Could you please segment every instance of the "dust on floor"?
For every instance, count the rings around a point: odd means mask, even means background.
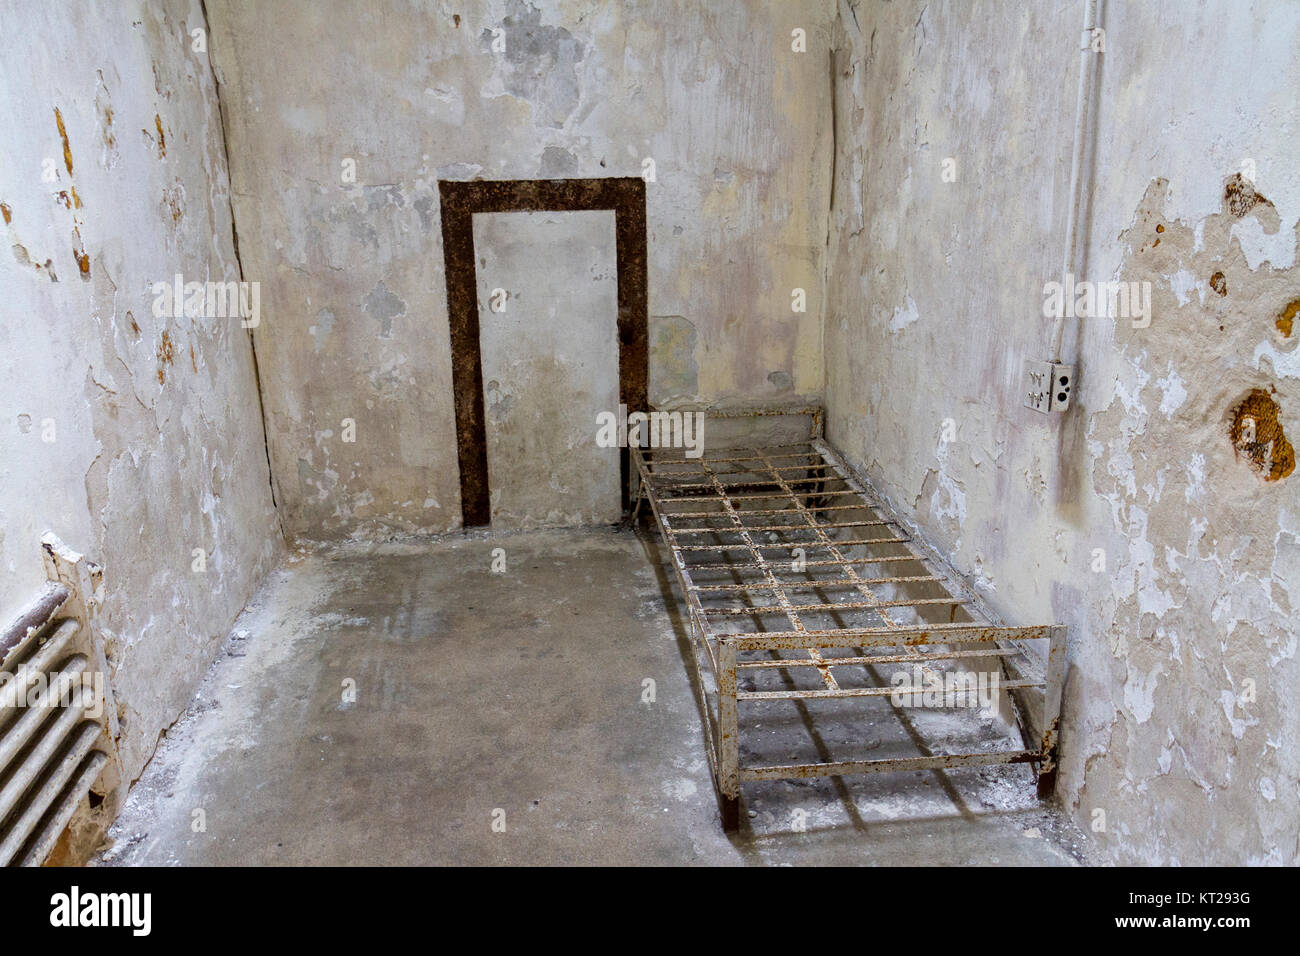
[[[1085,836],[1036,797],[1029,767],[1008,766],[745,785],[742,830],[729,838],[719,825],[690,674],[685,624],[657,542],[646,532],[585,529],[455,535],[419,542],[353,545],[296,554],[268,580],[242,616],[187,714],[170,729],[127,802],[99,865],[422,864],[990,864],[1069,865],[1083,860]],[[887,747],[928,729],[923,720],[907,727],[886,706],[855,725],[831,711],[817,727],[825,742],[844,737]],[[807,722],[792,708],[757,717],[763,747],[794,753],[810,745]],[[991,743],[999,730],[975,728]]]

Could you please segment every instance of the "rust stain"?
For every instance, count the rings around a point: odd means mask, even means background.
[[[164,190],[164,202],[168,209],[174,224],[179,224],[184,214],[181,190],[178,179],[176,187]]]
[[[166,144],[165,135],[162,122],[159,114],[155,114],[155,122],[158,135],[158,149],[160,158],[165,157],[166,153]]]
[[[54,112],[59,133],[62,141],[65,164],[68,174],[71,176],[73,172],[73,160],[69,140],[60,110],[56,107]]]
[[[164,365],[173,365],[175,358],[175,345],[168,332],[164,330],[161,335],[161,340],[156,353],[158,362],[157,376],[160,384],[165,384],[165,376]]]
[[[1209,283],[1210,287],[1220,296],[1226,296],[1227,290],[1226,278],[1222,271],[1216,271],[1210,278]]]
[[[132,331],[137,337],[142,333],[135,319],[132,311],[128,310],[126,316]]]
[[[194,349],[191,343],[188,348],[189,355],[193,371],[197,374],[197,367]]]
[[[78,228],[74,227],[73,234],[73,255],[77,262],[80,273],[83,280],[89,280],[90,276],[90,260],[89,255],[85,252]]]
[[[104,123],[102,131],[102,138],[105,146],[110,150],[116,147],[116,139],[112,129],[114,113],[113,109],[106,105],[103,109],[103,117]]]
[[[162,87],[160,75],[157,63],[153,61],[152,70],[154,76],[155,86],[155,90],[158,95],[170,99],[171,95],[169,91],[165,93]]]
[[[1300,313],[1300,299],[1296,299],[1287,305],[1278,316],[1275,322],[1277,328],[1282,335],[1289,338],[1292,334],[1295,320]]]
[[[1262,389],[1256,388],[1235,408],[1229,431],[1229,437],[1237,453],[1246,457],[1248,462],[1262,475],[1265,481],[1278,481],[1290,475],[1295,469],[1295,456],[1293,447],[1285,436],[1279,417],[1279,408],[1270,395]]]
[[[83,204],[74,185],[70,190],[73,206],[78,209],[82,208]]]
[[[72,202],[67,191],[60,191],[57,195],[56,200],[62,204],[68,209],[72,209]]]
[[[1223,198],[1229,212],[1235,217],[1239,218],[1245,215],[1258,205],[1265,205],[1272,206],[1271,202],[1255,190],[1254,185],[1250,180],[1238,173],[1230,177],[1225,186]]]
[[[1164,228],[1163,224],[1157,224],[1155,228],[1157,233],[1164,233]]]
[[[6,204],[0,202],[0,216],[2,216],[6,225],[10,224],[12,221],[12,212],[10,207]]]

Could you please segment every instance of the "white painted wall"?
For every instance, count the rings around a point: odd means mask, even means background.
[[[1063,621],[1071,627],[1060,791],[1102,858],[1145,863],[1297,862],[1300,809],[1295,602],[1300,598],[1300,477],[1266,482],[1228,438],[1234,408],[1255,387],[1271,394],[1291,441],[1300,436],[1299,330],[1286,337],[1275,319],[1300,293],[1296,255],[1300,206],[1300,7],[1286,2],[1107,2],[1085,278],[1152,283],[1151,325],[1093,317],[1067,336],[1065,359],[1080,366],[1074,410],[1061,420],[1019,406],[1022,360],[1047,357],[1051,322],[1041,317],[1044,282],[1060,278],[1082,4],[841,2],[836,78],[837,156],[825,340],[828,435],[1013,621]],[[1239,215],[1225,203],[1225,184],[1251,159],[1262,203]],[[943,181],[946,158],[956,160],[957,181]],[[1210,288],[1216,272],[1225,274],[1226,296]]]
[[[193,280],[237,279],[224,151],[215,87],[207,56],[193,52],[189,31],[205,25],[198,0],[68,6],[0,1],[0,128],[7,130],[0,166],[3,247],[0,251],[0,617],[10,618],[43,581],[38,537],[49,529],[103,566],[108,597],[101,615],[122,723],[121,752],[128,777],[137,775],[163,731],[185,707],[230,626],[279,550],[250,342],[236,319],[154,317],[152,283],[170,282],[178,271]],[[194,549],[201,549],[207,571],[193,572]],[[67,158],[55,110],[66,132]]]

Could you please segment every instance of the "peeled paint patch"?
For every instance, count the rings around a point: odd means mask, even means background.
[[[419,217],[422,232],[428,234],[431,230],[433,223],[433,196],[422,196],[417,198],[413,201],[413,205]]]
[[[793,387],[793,378],[789,373],[783,370],[774,370],[768,374],[767,381],[780,391],[790,391]]]
[[[90,258],[89,254],[85,252],[79,229],[74,227],[72,235],[73,255],[77,263],[80,274],[83,280],[90,280]]]
[[[1187,397],[1187,392],[1182,379],[1175,370],[1171,368],[1168,375],[1154,383],[1164,392],[1159,407],[1162,414],[1169,418],[1184,403]]]
[[[542,123],[547,127],[562,128],[579,104],[580,94],[576,65],[584,59],[585,45],[566,28],[541,24],[542,12],[536,7],[515,0],[510,5],[511,11],[496,29],[484,29],[480,37],[480,48],[498,57],[497,78],[506,93],[533,104]]]
[[[1286,437],[1278,417],[1280,409],[1266,391],[1256,388],[1235,408],[1229,435],[1235,450],[1263,475],[1265,481],[1277,481],[1287,477],[1294,471],[1295,463],[1294,449]]]
[[[1271,202],[1255,190],[1253,182],[1245,177],[1240,173],[1235,173],[1225,185],[1224,202],[1229,213],[1235,217],[1240,218],[1244,216],[1258,205],[1272,206]]]
[[[568,178],[578,175],[578,159],[572,152],[562,148],[549,146],[543,150],[538,176],[542,178]]]
[[[391,337],[393,319],[404,315],[406,311],[406,302],[386,288],[385,283],[381,280],[367,296],[363,303],[364,310],[371,315],[380,320],[381,325],[380,336],[386,338]]]
[[[1293,332],[1294,321],[1298,313],[1300,313],[1300,299],[1296,299],[1288,304],[1281,312],[1276,319],[1275,324],[1280,333],[1285,337],[1289,338]]]
[[[650,321],[650,353],[652,400],[657,404],[673,398],[694,398],[698,391],[698,367],[695,357],[697,331],[693,323],[680,315],[653,316]]]
[[[905,306],[896,308],[888,326],[890,331],[896,333],[919,320],[919,314],[915,302],[909,293],[906,298]]]
[[[318,354],[324,345],[334,325],[335,319],[334,313],[329,308],[323,308],[318,311],[315,324],[309,329],[314,341],[314,349]]]

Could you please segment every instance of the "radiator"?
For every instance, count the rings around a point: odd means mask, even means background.
[[[88,858],[116,810],[121,777],[115,748],[118,724],[102,643],[93,624],[102,588],[101,570],[48,533],[41,541],[48,582],[0,635],[0,865],[38,866],[49,862],[82,863]]]

